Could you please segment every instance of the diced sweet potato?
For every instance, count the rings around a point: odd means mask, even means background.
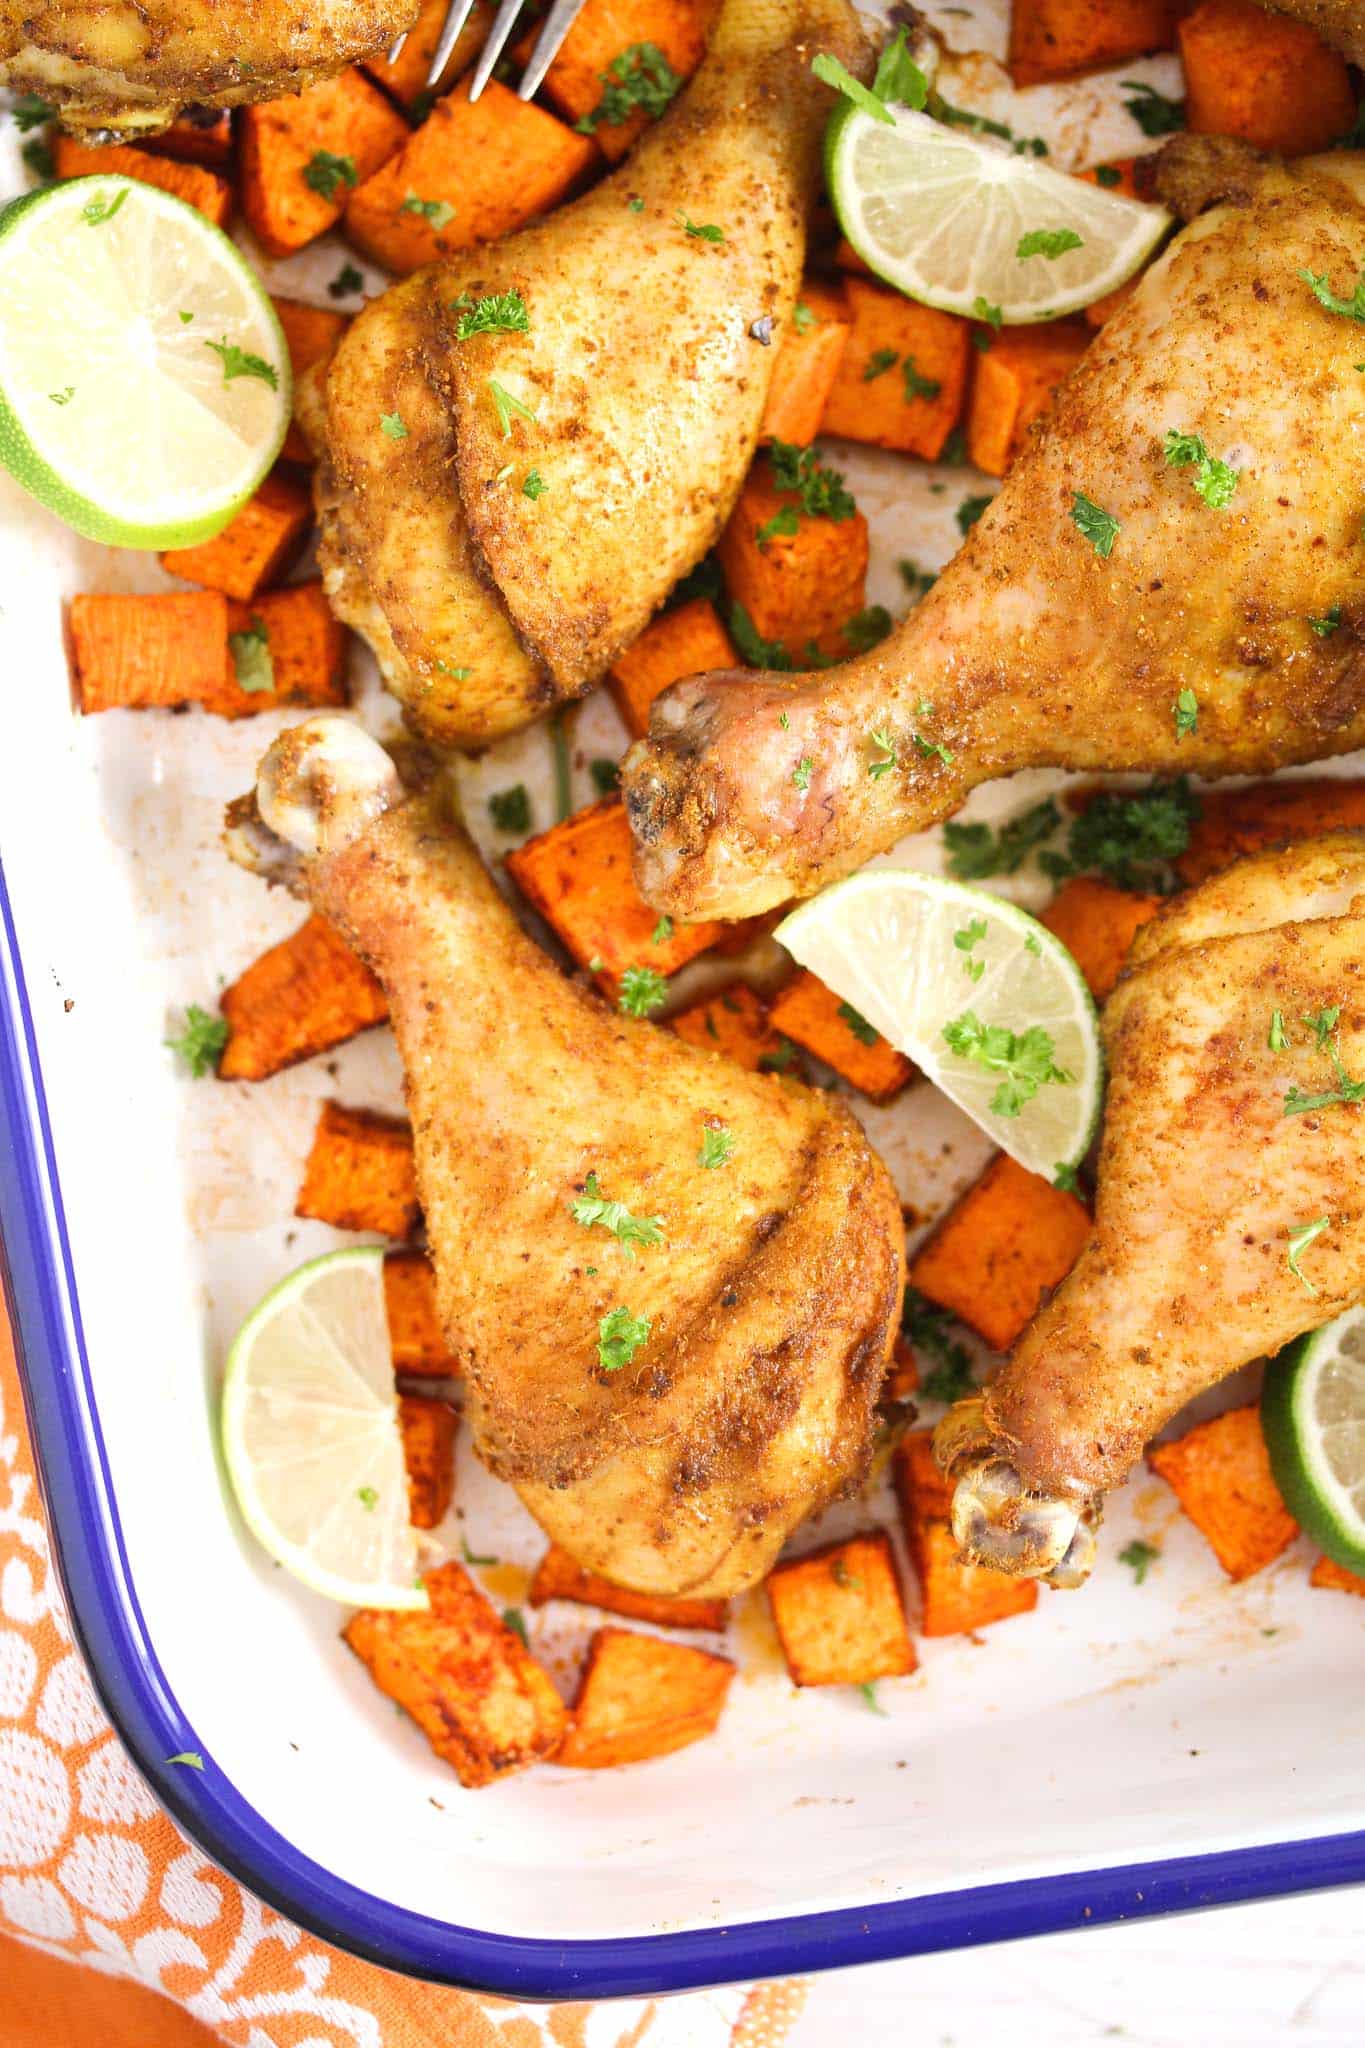
[[[263,690],[246,690],[239,679],[237,661],[222,691],[205,700],[207,709],[229,717],[249,715],[290,702],[329,707],[348,702],[345,678],[346,632],[328,606],[319,580],[264,593],[248,605],[229,604],[229,636],[265,633],[274,685]]]
[[[507,234],[564,199],[599,159],[594,143],[492,80],[476,102],[470,102],[468,82],[437,102],[427,120],[381,168],[366,176],[346,200],[345,232],[358,249],[401,277],[446,254]]]
[[[349,315],[295,300],[272,295],[272,302],[283,329],[295,384],[308,369],[331,354],[349,324]],[[282,459],[309,466],[314,460],[313,452],[296,419],[290,425],[281,453]]]
[[[227,109],[203,106],[186,110],[163,131],[144,138],[141,145],[150,152],[227,173],[231,164],[232,152],[231,116]]]
[[[1171,47],[1183,0],[1013,0],[1008,64],[1015,86],[1031,85],[1070,76]]]
[[[1082,320],[1004,329],[978,361],[967,416],[967,448],[971,462],[988,474],[1002,477],[1022,447],[1031,425],[1050,410],[1058,387],[1082,356],[1094,336]]]
[[[649,114],[638,107],[616,121],[594,120],[615,65],[642,45],[653,45],[677,78],[686,81],[699,66],[719,0],[587,0],[546,75],[543,88],[554,105],[572,123],[591,120],[593,137],[611,163],[620,160],[650,121]],[[525,39],[533,46],[535,32]]]
[[[951,1514],[952,1486],[938,1464],[933,1451],[933,1430],[926,1428],[907,1433],[898,1446],[895,1455],[895,1481],[903,1519],[908,1527],[912,1521],[948,1520]]]
[[[884,1404],[902,1402],[911,1398],[920,1387],[921,1376],[915,1352],[904,1336],[898,1334],[893,1345],[891,1365],[881,1390],[880,1399]]]
[[[258,1081],[345,1041],[387,1018],[389,1008],[379,983],[329,923],[314,914],[293,934],[257,958],[221,996],[220,1007],[229,1024],[229,1036],[218,1066],[219,1079]]]
[[[1358,1576],[1326,1556],[1319,1556],[1310,1574],[1310,1584],[1317,1588],[1337,1590],[1365,1598],[1365,1577]]]
[[[454,1447],[458,1424],[457,1412],[445,1402],[422,1396],[402,1395],[398,1405],[409,1498],[410,1520],[414,1527],[425,1530],[436,1528],[450,1505],[454,1484]]]
[[[713,944],[723,928],[714,922],[675,925],[647,905],[635,887],[631,866],[631,838],[621,799],[609,797],[529,840],[507,855],[506,868],[532,906],[546,919],[578,964],[592,969],[607,987],[615,991],[629,966],[646,967],[666,977]]]
[[[1132,199],[1151,199],[1151,191],[1139,185],[1137,169],[1140,159],[1130,157],[1111,160],[1073,173],[1084,181]]]
[[[776,354],[759,438],[803,446],[811,444],[819,433],[851,330],[851,314],[844,289],[808,277],[803,283],[793,316],[773,337]]]
[[[1179,1440],[1152,1448],[1147,1455],[1148,1465],[1172,1487],[1184,1512],[1207,1539],[1228,1576],[1237,1581],[1259,1572],[1279,1556],[1297,1534],[1297,1525],[1284,1504],[1273,1477],[1261,1429],[1258,1406],[1250,1403],[1198,1424]]]
[[[961,412],[966,389],[970,349],[970,323],[952,314],[926,307],[885,286],[851,277],[844,288],[853,323],[825,409],[821,431],[934,460],[940,454]]]
[[[1203,0],[1178,26],[1178,41],[1185,74],[1187,126],[1191,132],[1234,136],[1258,148],[1293,157],[1324,149],[1352,130],[1356,103],[1345,61],[1306,23],[1267,13],[1247,0]]]
[[[166,191],[197,209],[216,226],[224,227],[232,214],[232,189],[227,180],[210,170],[132,147],[87,145],[59,132],[53,143],[54,169],[59,180],[100,174],[124,176]]]
[[[241,148],[242,206],[248,223],[269,256],[284,257],[316,239],[339,220],[350,194],[404,147],[411,130],[401,114],[360,69],[350,68],[295,95],[242,109]]]
[[[929,1299],[952,1311],[996,1350],[1007,1350],[1032,1318],[1042,1300],[1068,1273],[1089,1236],[1090,1220],[1084,1203],[1001,1153],[947,1215],[911,1262],[910,1283]]]
[[[1182,882],[1191,886],[1245,855],[1282,843],[1339,829],[1365,827],[1365,780],[1324,777],[1299,780],[1255,783],[1236,790],[1200,792],[1201,815],[1191,827],[1187,849],[1174,864]]]
[[[748,985],[737,983],[679,1012],[670,1020],[672,1029],[690,1044],[723,1054],[750,1072],[757,1072],[780,1051],[783,1036],[769,1023],[764,1003]]]
[[[73,675],[81,710],[87,715],[118,708],[170,708],[192,702],[207,703],[224,694],[230,682],[227,600],[218,592],[77,595],[71,601],[69,617]]]
[[[389,1252],[384,1259],[384,1290],[392,1360],[396,1373],[450,1379],[460,1375],[460,1363],[447,1346],[438,1315],[433,1269],[427,1252],[416,1250]]]
[[[637,641],[614,661],[607,677],[626,726],[636,738],[644,736],[648,729],[650,708],[655,698],[674,682],[695,674],[738,667],[738,655],[711,602],[705,597],[693,599],[657,615]]]
[[[1141,281],[1139,276],[1130,279],[1084,308],[1082,317],[1091,329],[1098,329],[1133,296]]]
[[[595,1633],[574,1705],[574,1721],[556,1761],[575,1768],[598,1769],[663,1756],[703,1738],[716,1727],[736,1668],[729,1659],[664,1639],[608,1626]]]
[[[553,1543],[539,1563],[528,1594],[530,1605],[538,1607],[553,1599],[596,1607],[635,1619],[673,1628],[719,1631],[726,1625],[727,1602],[722,1599],[652,1596],[622,1588],[583,1568],[566,1552]]]
[[[494,13],[488,0],[476,0],[435,88],[428,87],[428,75],[445,20],[450,11],[449,0],[424,0],[395,61],[389,61],[382,53],[368,61],[366,68],[371,80],[410,108],[429,104],[433,92],[448,88],[473,63],[487,39]]]
[[[909,1433],[897,1448],[894,1465],[896,1488],[908,1547],[921,1590],[921,1630],[927,1637],[974,1632],[1015,1614],[1032,1610],[1037,1605],[1038,1587],[1035,1580],[1016,1578],[961,1560],[950,1523],[952,1489],[937,1464],[932,1451],[932,1431],[924,1430]]]
[[[320,1220],[342,1229],[376,1232],[400,1239],[413,1234],[420,1214],[410,1127],[401,1120],[328,1101],[322,1107],[295,1208],[296,1215]]]
[[[359,1611],[343,1631],[344,1639],[364,1662],[376,1684],[419,1724],[436,1754],[452,1765],[464,1785],[475,1788],[555,1753],[563,1739],[569,1716],[552,1682],[513,1629],[504,1624],[460,1565],[451,1561],[426,1577],[431,1612]]]
[[[869,548],[867,523],[861,511],[842,519],[806,515],[795,492],[777,488],[769,458],[760,456],[750,471],[717,548],[731,598],[742,605],[762,638],[781,643],[799,664],[813,647],[818,655],[844,659],[851,651],[845,628],[864,609]],[[783,524],[795,520],[795,530],[782,531]]]
[[[242,601],[252,599],[263,585],[277,581],[298,551],[312,522],[311,496],[303,486],[274,471],[218,536],[192,546],[163,552],[160,560],[169,573]]]
[[[1161,907],[1162,898],[1123,890],[1089,877],[1076,877],[1066,882],[1041,915],[1041,922],[1061,940],[1076,961],[1095,1000],[1102,1003],[1115,986],[1135,934]]]
[[[841,236],[836,244],[834,252],[834,261],[838,270],[846,275],[869,277],[874,275],[871,268],[846,239]]]
[[[765,1585],[773,1618],[791,1677],[795,1685],[862,1684],[914,1671],[917,1663],[907,1626],[889,1538],[881,1532],[836,1544],[774,1569]]]
[[[801,970],[777,995],[769,1009],[769,1027],[815,1054],[850,1084],[876,1102],[887,1102],[907,1084],[915,1072],[912,1063],[869,1025],[858,1013],[808,970]]]

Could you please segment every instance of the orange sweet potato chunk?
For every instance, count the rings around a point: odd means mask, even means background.
[[[1336,1590],[1365,1598],[1365,1577],[1358,1576],[1326,1556],[1319,1556],[1310,1574],[1310,1584],[1316,1588]]]
[[[420,1214],[410,1127],[404,1122],[367,1109],[353,1109],[331,1101],[323,1103],[295,1209],[296,1215],[321,1220],[341,1229],[376,1232],[399,1239],[413,1234]]]
[[[554,105],[572,124],[591,119],[600,105],[612,67],[626,52],[651,43],[679,79],[686,81],[697,68],[705,52],[707,36],[720,0],[587,0],[546,75],[543,88]],[[592,136],[610,162],[618,162],[650,122],[650,115],[638,108],[619,121],[593,121]]]
[[[503,1623],[459,1563],[449,1562],[425,1577],[431,1601],[430,1612],[359,1611],[343,1631],[344,1639],[366,1665],[377,1686],[417,1721],[437,1755],[453,1766],[464,1786],[476,1788],[556,1753],[570,1719],[551,1680],[512,1629]]]
[[[367,61],[366,72],[374,82],[411,109],[429,104],[432,89],[427,86],[428,75],[450,6],[448,0],[424,0],[395,61],[391,62],[382,53]],[[472,64],[485,43],[493,20],[493,9],[488,0],[476,0],[434,90],[446,89]]]
[[[450,1351],[442,1331],[437,1307],[434,1274],[429,1254],[418,1249],[387,1253],[384,1262],[385,1303],[393,1365],[397,1373],[438,1378],[458,1377],[461,1369],[459,1361]]]
[[[328,606],[319,579],[260,594],[249,604],[229,604],[229,635],[265,632],[273,673],[273,688],[249,691],[241,686],[234,668],[223,689],[205,700],[207,709],[228,717],[250,715],[291,702],[327,707],[348,702],[345,675],[347,634]]]
[[[299,550],[312,522],[312,501],[307,489],[277,471],[267,476],[256,493],[217,536],[193,546],[162,552],[161,563],[170,574],[242,601],[251,600],[263,585],[276,582]]]
[[[1293,157],[1325,149],[1351,131],[1355,116],[1355,98],[1346,64],[1306,23],[1267,13],[1247,0],[1203,0],[1178,26],[1178,42],[1185,73],[1187,126],[1191,132],[1234,136],[1258,148]]]
[[[1058,387],[1078,362],[1094,336],[1083,320],[1076,320],[1003,330],[977,362],[966,422],[968,454],[973,464],[988,474],[1002,477],[1021,449],[1031,426],[1051,409]]]
[[[135,148],[120,146],[90,146],[59,132],[53,146],[54,167],[58,180],[102,174],[124,176],[162,189],[197,209],[216,226],[225,227],[232,214],[232,189],[227,180],[208,169]]]
[[[1237,1581],[1259,1572],[1283,1552],[1297,1533],[1297,1525],[1284,1504],[1273,1477],[1262,1434],[1258,1406],[1250,1403],[1197,1425],[1177,1441],[1153,1447],[1147,1454],[1148,1465],[1171,1485],[1184,1512],[1207,1539],[1228,1576]]]
[[[379,983],[328,922],[314,914],[295,932],[255,960],[220,997],[220,1007],[229,1024],[229,1035],[218,1069],[219,1079],[258,1081],[339,1044],[388,1018],[388,1006]]]
[[[716,1727],[736,1668],[729,1659],[661,1638],[607,1626],[595,1632],[574,1705],[574,1722],[556,1760],[574,1768],[598,1769],[660,1757],[702,1739]]]
[[[771,1025],[762,999],[747,984],[737,983],[675,1014],[670,1021],[672,1030],[692,1045],[723,1054],[748,1071],[757,1072],[781,1053],[782,1035]]]
[[[809,445],[819,434],[853,326],[847,297],[843,289],[808,277],[803,283],[791,320],[773,337],[776,353],[759,439],[778,440],[801,446]]]
[[[1154,916],[1163,899],[1122,890],[1087,876],[1069,879],[1040,916],[1040,921],[1060,939],[1075,959],[1095,1000],[1102,1003],[1114,988],[1137,930]]]
[[[1365,779],[1323,777],[1300,780],[1255,783],[1236,790],[1200,792],[1201,816],[1192,826],[1186,852],[1174,863],[1182,883],[1192,885],[1247,854],[1280,844],[1342,828],[1365,828]]]
[[[1119,63],[1130,58],[1171,47],[1183,0],[1013,0],[1008,64],[1015,86],[1036,84]]]
[[[454,1486],[454,1449],[459,1416],[448,1403],[423,1396],[402,1395],[397,1403],[408,1489],[410,1521],[415,1528],[427,1530],[437,1527],[450,1505]]]
[[[316,239],[340,219],[349,194],[403,148],[411,132],[405,119],[361,70],[352,67],[295,95],[242,109],[241,176],[243,215],[270,256],[284,257]],[[335,176],[327,176],[329,159]]]
[[[778,993],[769,1010],[770,1028],[804,1047],[873,1101],[888,1102],[909,1082],[915,1072],[912,1063],[814,975],[803,969]]]
[[[996,1350],[1007,1350],[1032,1318],[1042,1300],[1068,1273],[1089,1236],[1090,1220],[1085,1204],[1001,1153],[957,1203],[912,1260],[909,1282],[928,1298],[958,1316]]]
[[[926,1428],[908,1432],[898,1445],[895,1455],[895,1481],[904,1519],[908,1526],[910,1521],[947,1520],[950,1516],[953,1489],[933,1454],[933,1429]]]
[[[637,1620],[682,1629],[719,1631],[725,1628],[728,1603],[723,1599],[653,1596],[622,1588],[580,1566],[568,1553],[552,1543],[537,1567],[528,1596],[531,1606],[538,1607],[553,1599],[601,1608]]]
[[[760,456],[750,471],[716,549],[731,598],[743,607],[762,638],[781,643],[799,663],[812,647],[822,656],[846,658],[851,650],[845,628],[864,608],[869,549],[867,521],[860,511],[844,519],[806,515],[795,492],[777,489],[769,458]],[[794,532],[775,531],[773,521],[797,521]]]
[[[272,302],[283,329],[295,385],[304,373],[333,352],[349,324],[350,315],[291,299],[272,295]],[[280,453],[283,459],[303,465],[311,465],[314,460],[313,452],[298,422],[293,419]]]
[[[144,137],[141,146],[150,152],[227,173],[231,164],[233,143],[229,109],[200,106],[185,111],[162,132]]]
[[[916,1668],[889,1537],[881,1532],[832,1545],[777,1568],[767,1577],[766,1588],[773,1619],[791,1677],[796,1686],[872,1683],[883,1677],[905,1675]]]
[[[69,620],[73,678],[81,711],[87,715],[119,708],[171,708],[187,703],[206,703],[222,695],[231,684],[227,601],[220,592],[76,595],[70,603]]]
[[[925,307],[882,285],[849,277],[844,288],[853,323],[824,412],[821,431],[934,460],[939,456],[961,412],[966,389],[970,350],[970,323],[958,316]]]
[[[692,675],[738,667],[738,655],[711,601],[703,597],[689,600],[658,615],[629,649],[615,659],[607,676],[621,715],[632,735],[641,738],[648,732],[650,708],[657,697],[674,682]]]

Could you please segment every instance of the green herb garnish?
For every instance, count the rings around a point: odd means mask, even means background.
[[[812,758],[808,756],[802,756],[793,772],[791,780],[796,788],[803,793],[809,790],[813,765]]]
[[[1320,1290],[1302,1271],[1298,1262],[1301,1255],[1319,1235],[1330,1227],[1332,1218],[1328,1215],[1323,1215],[1313,1221],[1288,1229],[1287,1262],[1289,1269],[1311,1295],[1316,1296]]]
[[[680,209],[674,217],[689,237],[713,244],[723,243],[726,238],[723,230],[716,224],[698,224],[693,221]]]
[[[183,1028],[180,1035],[163,1043],[184,1060],[194,1078],[203,1078],[215,1069],[229,1037],[229,1025],[225,1018],[213,1015],[198,1005],[191,1003],[186,1008]]]
[[[276,368],[258,356],[224,340],[218,342],[206,341],[202,344],[219,356],[223,366],[223,379],[225,384],[239,377],[256,378],[268,384],[272,390],[278,390],[279,379]]]
[[[1053,230],[1035,229],[1023,234],[1016,247],[1016,257],[1021,260],[1040,255],[1051,262],[1069,251],[1083,247],[1083,239],[1071,228]]]
[[[1071,518],[1084,538],[1089,541],[1098,557],[1109,558],[1120,530],[1120,522],[1083,493],[1076,492],[1073,496]]]
[[[662,1006],[667,999],[668,986],[666,978],[650,967],[631,965],[626,968],[622,976],[618,1007],[623,1013],[637,1017],[645,1017]]]
[[[660,117],[680,89],[683,82],[661,49],[651,41],[629,44],[598,77],[604,91],[596,106],[575,124],[577,132],[592,136],[600,125],[615,126],[626,122],[637,109],[653,119]]]
[[[341,184],[353,189],[358,183],[357,165],[351,155],[338,155],[320,148],[311,157],[302,172],[303,182],[326,201],[332,202]]]
[[[651,1319],[633,1316],[626,1307],[618,1307],[602,1317],[599,1322],[598,1361],[602,1369],[608,1372],[620,1370],[629,1363],[638,1349],[648,1340],[651,1329]]]
[[[1136,1584],[1142,1585],[1151,1566],[1160,1556],[1160,1549],[1141,1539],[1133,1539],[1118,1555],[1118,1561],[1132,1568]]]
[[[1195,472],[1192,481],[1195,491],[1212,509],[1224,509],[1236,492],[1240,473],[1224,461],[1211,457],[1202,438],[1198,435],[1172,430],[1165,435],[1164,451],[1167,464],[1176,467],[1193,467]]]
[[[994,1115],[1016,1117],[1045,1084],[1072,1084],[1075,1077],[1054,1064],[1055,1043],[1050,1033],[1037,1024],[1018,1034],[1004,1026],[985,1024],[970,1010],[943,1027],[943,1038],[955,1055],[1003,1075],[989,1106]]]
[[[875,1046],[881,1042],[881,1037],[877,1030],[850,1004],[845,1001],[840,1003],[836,1013],[839,1019],[862,1044],[869,1047]]]
[[[609,1200],[602,1196],[595,1172],[589,1172],[584,1185],[584,1192],[569,1204],[574,1221],[586,1228],[600,1227],[618,1239],[627,1255],[633,1257],[636,1243],[654,1247],[663,1240],[663,1217],[636,1217],[618,1200]]]
[[[480,334],[489,333],[525,332],[529,330],[528,310],[520,290],[515,288],[504,293],[488,295],[472,301],[467,295],[453,302],[451,309],[460,313],[455,332],[456,341],[463,341]]]
[[[1175,729],[1177,740],[1196,733],[1198,718],[1198,700],[1195,692],[1188,687],[1181,689],[1172,707]]]
[[[1185,101],[1168,98],[1145,81],[1128,79],[1119,81],[1121,87],[1131,92],[1135,96],[1124,101],[1125,108],[1144,134],[1149,137],[1158,137],[1182,131],[1186,125]]]
[[[794,492],[799,496],[802,511],[809,517],[823,517],[839,523],[856,515],[856,502],[844,487],[844,479],[839,472],[819,464],[812,449],[774,439],[769,450],[774,484],[778,490]]]
[[[82,218],[89,226],[103,224],[115,216],[127,200],[128,190],[125,185],[111,200],[102,192],[95,195],[82,208]]]
[[[525,785],[519,783],[506,789],[494,792],[488,797],[488,807],[493,824],[498,830],[511,834],[521,834],[529,831],[532,821],[532,810],[530,797]]]
[[[380,429],[387,438],[398,442],[409,437],[409,431],[399,413],[385,413],[380,415]]]
[[[699,1160],[703,1168],[715,1170],[729,1162],[734,1153],[735,1141],[729,1128],[721,1124],[704,1125]]]
[[[493,400],[503,438],[509,438],[512,433],[512,421],[514,416],[534,423],[535,412],[509,392],[495,379],[488,378],[488,388]]]

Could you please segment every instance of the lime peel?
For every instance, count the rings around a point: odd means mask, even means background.
[[[1285,1347],[1267,1367],[1261,1402],[1262,1427],[1275,1481],[1290,1513],[1325,1554],[1347,1570],[1365,1577],[1365,1306],[1361,1304]]]

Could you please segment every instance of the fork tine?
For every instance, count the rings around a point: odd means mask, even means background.
[[[539,88],[550,65],[560,49],[584,5],[586,0],[556,0],[545,21],[519,90],[521,100],[530,100]]]
[[[474,0],[452,0],[436,47],[426,81],[428,87],[434,87],[438,83],[473,9]]]
[[[389,48],[386,54],[386,60],[389,65],[395,64],[401,56],[408,37],[409,31],[405,29],[395,40]]]
[[[469,97],[472,102],[478,99],[503,51],[521,10],[522,0],[501,0],[496,17],[473,74]]]

